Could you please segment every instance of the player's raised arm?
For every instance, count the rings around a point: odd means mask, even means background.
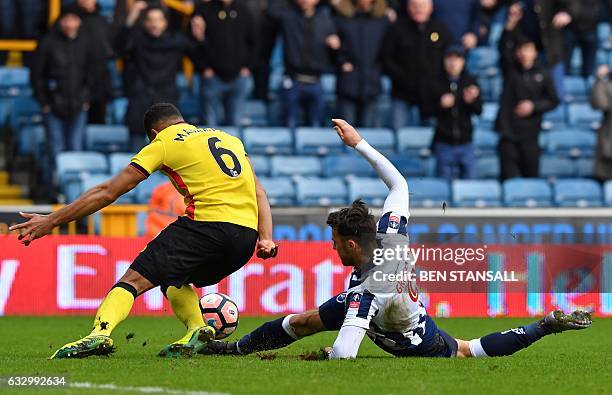
[[[409,198],[409,194],[407,182],[402,175],[388,159],[367,143],[358,133],[353,126],[341,119],[332,119],[335,129],[339,136],[346,145],[352,147],[369,162],[376,171],[379,176],[389,189],[389,194],[385,201],[383,211],[384,213],[391,212],[396,212],[408,218]]]
[[[132,166],[127,166],[124,170],[111,179],[101,184],[94,187],[87,191],[72,203],[49,215],[43,215],[27,213],[20,213],[22,217],[28,219],[28,221],[8,228],[12,231],[17,230],[21,231],[19,238],[23,244],[27,246],[34,240],[42,237],[48,234],[56,227],[84,217],[93,213],[111,204],[118,198],[135,187],[146,177]]]

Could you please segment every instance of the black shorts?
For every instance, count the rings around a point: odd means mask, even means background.
[[[211,222],[195,221],[183,216],[179,218],[162,231],[159,235],[149,242],[147,246],[136,258],[130,267],[155,285],[160,285],[164,293],[168,286],[178,287],[191,283],[198,287],[213,285],[245,265],[254,253],[258,237],[258,233],[253,229],[225,222]]]

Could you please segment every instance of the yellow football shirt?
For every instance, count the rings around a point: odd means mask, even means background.
[[[258,211],[253,173],[242,142],[237,138],[222,131],[208,128],[204,129],[185,123],[180,123],[168,127],[160,132],[153,141],[142,149],[132,160],[131,165],[148,177],[152,173],[159,170],[165,174],[184,197],[186,206],[185,216],[198,221],[219,222],[227,222],[258,230]]]

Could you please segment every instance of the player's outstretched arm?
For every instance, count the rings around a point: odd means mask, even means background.
[[[383,212],[397,212],[407,217],[409,204],[409,194],[407,182],[402,175],[388,159],[371,146],[360,136],[355,128],[347,122],[341,119],[331,119],[334,124],[334,128],[343,142],[348,146],[353,148],[369,162],[376,171],[379,176],[389,189],[390,193],[385,201]]]
[[[258,207],[258,229],[259,239],[256,253],[259,258],[266,259],[277,256],[278,248],[273,240],[273,223],[270,205],[267,196],[265,189],[253,170],[254,181],[255,179],[256,196]]]
[[[131,166],[127,166],[124,170],[110,180],[92,188],[87,191],[72,203],[49,215],[43,215],[27,213],[19,213],[29,221],[10,227],[11,231],[16,230],[20,231],[19,239],[23,244],[27,246],[34,240],[42,237],[50,233],[53,228],[84,217],[93,213],[111,204],[119,197],[132,189],[145,179],[145,176]]]

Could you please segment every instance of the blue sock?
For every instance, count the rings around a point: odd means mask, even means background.
[[[283,326],[283,321],[288,317],[283,317],[273,321],[267,322],[250,333],[242,337],[238,342],[239,351],[243,354],[249,354],[254,352],[277,349],[287,346],[298,339],[288,333]]]
[[[539,321],[531,324],[501,332],[492,333],[481,338],[470,341],[470,348],[471,352],[474,357],[497,356],[506,356],[511,355],[522,349],[526,348],[538,340],[551,333],[547,329],[541,326]]]

